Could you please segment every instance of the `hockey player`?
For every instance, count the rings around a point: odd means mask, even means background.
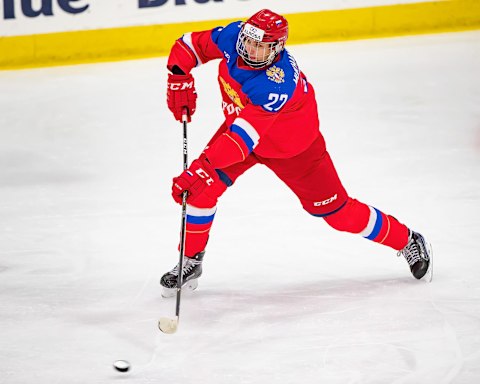
[[[237,22],[211,30],[185,34],[174,43],[168,59],[167,103],[176,120],[181,121],[184,108],[188,109],[188,122],[195,111],[197,98],[191,69],[211,60],[220,59],[218,79],[222,97],[222,106],[225,120],[198,158],[193,161],[188,169],[173,179],[172,195],[176,202],[181,203],[183,191],[188,191],[184,266],[178,265],[161,277],[164,296],[169,296],[176,288],[178,274],[181,268],[184,285],[194,290],[202,271],[202,263],[209,234],[215,215],[218,198],[248,169],[258,163],[267,166],[296,194],[305,210],[312,215],[322,218],[335,229],[360,235],[370,240],[397,250],[407,261],[414,278],[431,278],[431,248],[422,235],[411,230],[392,216],[349,196],[341,183],[325,145],[324,138],[320,132],[314,88],[299,68],[294,58],[285,48],[288,35],[288,22],[284,17],[264,8],[244,22]]]

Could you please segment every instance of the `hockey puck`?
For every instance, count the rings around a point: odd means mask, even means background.
[[[128,361],[124,360],[118,360],[114,362],[113,365],[116,370],[120,372],[125,372],[129,371],[130,367],[130,363]]]

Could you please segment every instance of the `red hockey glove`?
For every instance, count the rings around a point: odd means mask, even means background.
[[[191,74],[184,75],[174,74],[169,74],[167,84],[167,101],[168,107],[173,114],[176,120],[181,122],[184,108],[187,108],[188,112],[188,122],[191,122],[191,117],[194,113],[196,108],[196,100],[197,96],[194,84],[194,80]]]
[[[218,175],[215,170],[204,156],[203,156],[198,159],[193,161],[189,168],[186,170],[179,176],[173,179],[172,191],[172,195],[175,201],[180,204],[182,203],[182,195],[185,190],[188,194],[187,199],[188,203],[193,204],[201,197],[209,202],[212,207],[216,205],[217,198],[208,194],[210,188],[214,187],[214,184],[220,182]],[[213,192],[212,195],[216,195]]]

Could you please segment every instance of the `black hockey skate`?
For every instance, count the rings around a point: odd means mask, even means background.
[[[182,280],[182,289],[186,288],[190,290],[196,289],[198,285],[198,279],[202,273],[202,262],[205,252],[204,250],[191,257],[183,257]],[[171,297],[175,295],[177,290],[177,282],[179,270],[179,263],[170,271],[164,274],[161,278],[160,283],[163,289],[162,294],[163,297]]]
[[[419,232],[409,231],[409,243],[401,250],[396,254],[399,256],[403,255],[409,264],[412,275],[418,280],[425,278],[426,281],[431,282],[433,277],[433,262],[432,257],[433,255],[431,246]]]

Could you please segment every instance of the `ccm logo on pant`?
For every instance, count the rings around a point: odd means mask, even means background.
[[[313,204],[315,207],[322,206],[326,205],[336,200],[337,198],[337,194],[335,194],[335,195],[325,200],[318,202],[313,202]]]

